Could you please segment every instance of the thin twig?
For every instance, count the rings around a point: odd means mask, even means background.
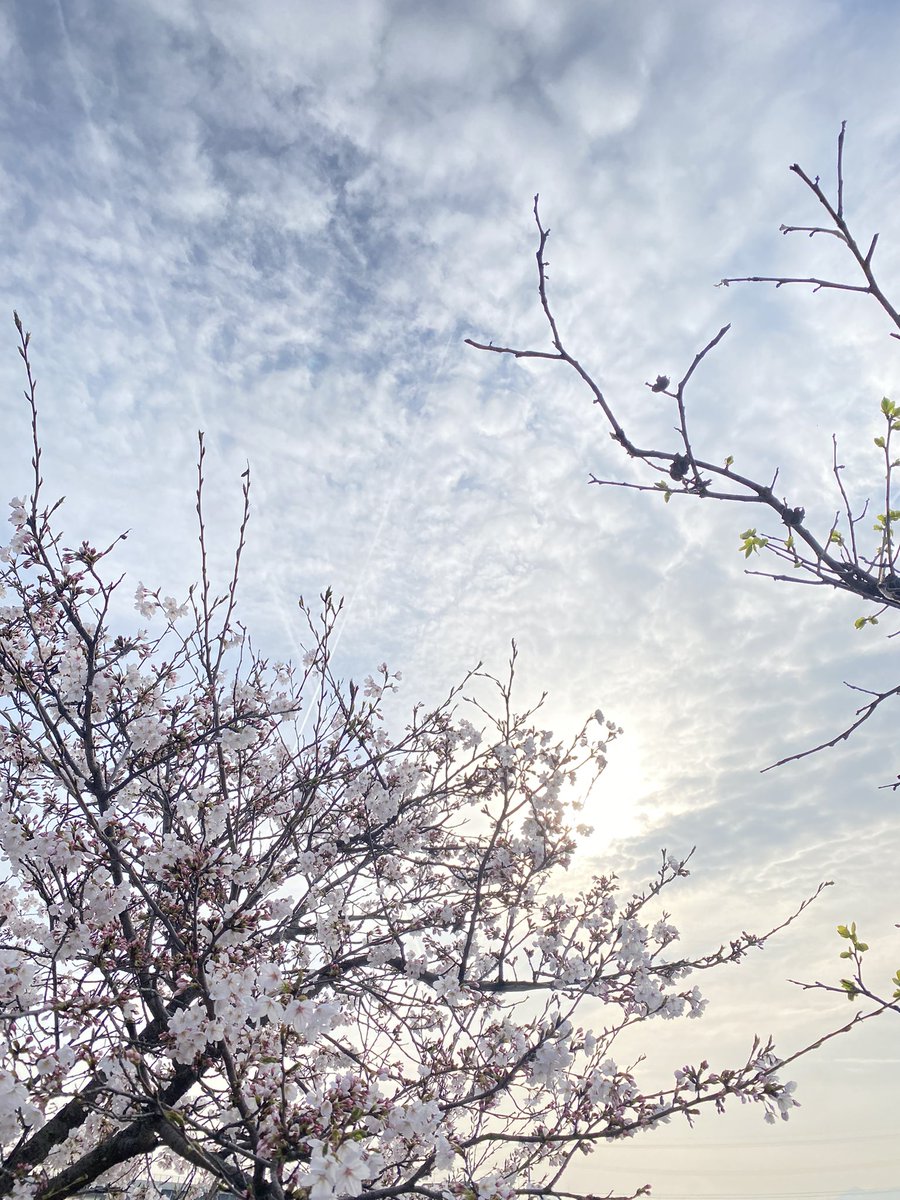
[[[898,686],[883,693],[878,693],[873,701],[857,710],[858,719],[853,722],[840,733],[834,737],[802,752],[785,757],[762,769],[762,774],[793,761],[797,761],[825,749],[832,748],[841,742],[848,740],[853,733],[872,716],[878,707],[886,700],[894,696],[900,695],[900,684]],[[856,686],[845,681],[845,686],[854,690],[865,690]]]

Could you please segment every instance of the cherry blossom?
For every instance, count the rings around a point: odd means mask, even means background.
[[[0,628],[0,1016],[0,1197],[64,1200],[92,1183],[147,1176],[166,1154],[180,1177],[249,1198],[319,1200],[352,1195],[486,1198],[560,1194],[560,1175],[574,1154],[734,1100],[758,1104],[765,1118],[787,1117],[797,1101],[772,1044],[753,1040],[746,1060],[733,1067],[685,1066],[673,1078],[638,1077],[616,1060],[616,1042],[635,1022],[701,1016],[705,1003],[691,971],[736,961],[767,937],[747,934],[699,959],[672,956],[679,932],[660,905],[660,893],[689,876],[686,862],[663,853],[656,876],[635,892],[610,874],[571,887],[577,840],[571,824],[621,731],[598,710],[568,739],[540,727],[540,705],[519,709],[514,699],[516,649],[504,676],[473,672],[434,710],[413,709],[404,730],[391,734],[382,703],[401,678],[384,663],[361,684],[336,677],[330,652],[342,605],[327,591],[317,612],[301,601],[309,642],[299,666],[263,659],[236,617],[237,583],[249,512],[249,472],[233,576],[219,593],[208,576],[203,504],[205,447],[199,440],[200,581],[182,602],[138,584],[133,602],[144,628],[125,628],[112,547],[67,549],[57,526],[59,505],[44,505],[28,336],[20,327],[35,431],[32,494],[10,502],[13,537],[2,553]]]

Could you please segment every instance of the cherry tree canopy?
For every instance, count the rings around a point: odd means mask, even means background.
[[[622,894],[612,873],[568,894],[561,879],[577,843],[570,823],[619,731],[598,709],[572,739],[560,741],[512,703],[515,651],[503,679],[476,670],[435,711],[414,710],[402,734],[388,734],[381,705],[396,678],[385,665],[362,685],[334,677],[330,646],[340,605],[326,592],[318,615],[301,600],[310,646],[300,665],[262,660],[236,615],[236,591],[249,514],[249,469],[233,576],[221,595],[210,583],[203,512],[204,448],[201,436],[197,486],[201,579],[182,604],[139,583],[134,598],[142,626],[125,632],[119,578],[109,572],[115,547],[66,546],[57,525],[59,503],[45,505],[29,337],[18,323],[34,436],[32,495],[11,500],[12,540],[4,547],[0,617],[0,840],[5,880],[0,911],[0,1133],[4,1150],[0,1195],[61,1200],[89,1184],[145,1174],[147,1156],[168,1153],[179,1177],[190,1171],[246,1196],[554,1196],[572,1154],[734,1097],[758,1103],[768,1119],[787,1116],[795,1101],[772,1046],[748,1036],[749,1056],[735,1067],[685,1066],[664,1082],[645,1080],[616,1058],[616,1038],[638,1022],[701,1016],[705,1002],[689,975],[739,958],[764,938],[745,933],[708,956],[689,961],[676,953],[678,932],[657,900],[688,868],[663,852],[658,875],[638,894]]]

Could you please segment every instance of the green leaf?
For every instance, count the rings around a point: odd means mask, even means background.
[[[734,460],[733,456],[730,455],[726,457],[724,465],[726,470],[733,464]]]
[[[875,445],[880,448],[885,449],[885,438],[882,436],[878,436],[873,439]]]
[[[739,547],[747,558],[752,554],[767,546],[768,542],[767,538],[759,536],[755,528],[749,528],[739,535],[743,544]]]
[[[842,978],[840,982],[843,989],[847,992],[848,1000],[853,1001],[858,994],[858,990],[856,986],[852,981]]]
[[[847,926],[845,925],[838,925],[837,930],[838,934],[843,938],[848,938],[851,936]]]
[[[836,530],[832,530],[829,536],[829,543],[836,543],[843,546],[843,538],[841,534]]]

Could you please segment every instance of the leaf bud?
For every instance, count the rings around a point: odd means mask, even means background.
[[[671,479],[678,481],[683,480],[688,471],[689,463],[687,456],[680,454],[676,454],[673,459],[669,472]]]

